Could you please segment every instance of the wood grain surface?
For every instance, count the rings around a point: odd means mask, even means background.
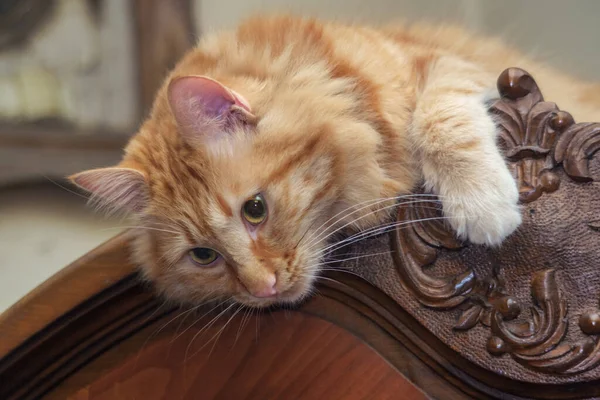
[[[296,312],[279,312],[246,318],[240,312],[231,319],[227,313],[218,322],[203,330],[213,317],[206,317],[194,323],[190,314],[180,313],[174,318],[170,316],[146,329],[133,343],[112,349],[85,369],[97,369],[101,364],[123,352],[131,353],[123,361],[105,370],[104,374],[65,398],[77,400],[142,399],[148,400],[171,399],[262,399],[404,399],[417,400],[426,399],[425,395],[369,348],[343,329],[321,319]],[[59,390],[48,398],[62,399],[65,393]],[[139,346],[142,350],[131,352],[134,346]],[[69,387],[71,382],[66,382],[64,387]]]

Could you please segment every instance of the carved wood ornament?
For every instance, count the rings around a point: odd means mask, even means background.
[[[515,251],[522,242],[513,240],[498,250],[488,252],[490,268],[483,273],[476,273],[471,261],[466,261],[464,271],[439,277],[432,276],[426,270],[434,266],[441,252],[461,250],[466,245],[460,244],[437,217],[435,204],[419,203],[399,208],[398,220],[428,220],[396,231],[392,244],[395,248],[394,259],[403,284],[424,307],[439,310],[461,310],[454,326],[446,328],[456,331],[469,331],[479,324],[487,331],[486,349],[493,356],[507,355],[526,368],[545,374],[576,374],[592,369],[600,364],[600,342],[596,336],[600,333],[600,315],[596,309],[584,310],[573,306],[578,303],[576,293],[570,293],[560,280],[573,273],[582,272],[583,265],[559,265],[550,255],[518,260],[534,263],[530,278],[531,297],[527,299],[512,293],[501,276],[503,270],[520,269],[521,265],[507,265],[494,260],[494,254]],[[590,157],[600,148],[600,123],[574,123],[571,114],[559,110],[556,104],[544,100],[533,78],[521,69],[508,69],[499,77],[498,86],[502,98],[490,108],[501,126],[500,140],[513,173],[520,186],[520,199],[523,204],[531,203],[558,190],[563,181],[592,182],[588,165]],[[578,318],[578,334],[568,335],[568,324],[574,317]],[[580,244],[562,244],[561,252],[577,251]],[[595,221],[578,221],[595,231]],[[558,214],[543,217],[564,220],[564,215]],[[566,202],[560,206],[568,210],[574,204]],[[536,216],[536,208],[530,207],[529,216]],[[579,207],[578,212],[594,211]],[[568,232],[551,232],[568,236]],[[598,243],[588,240],[587,246]],[[570,218],[569,224],[576,222],[574,218]],[[495,362],[488,358],[485,364]]]
[[[290,331],[285,323],[272,325],[265,350],[255,350],[253,357],[262,357],[260,353],[301,354],[322,365],[334,352],[321,345],[319,353],[286,351],[289,342],[308,349],[322,332],[352,333],[432,398],[449,399],[497,398],[580,399],[600,396],[600,200],[598,183],[593,179],[600,175],[600,163],[593,156],[600,147],[600,123],[575,123],[570,114],[545,101],[533,78],[522,69],[507,69],[497,82],[502,98],[489,107],[501,127],[500,141],[519,187],[524,224],[498,249],[458,242],[443,223],[437,201],[399,203],[397,228],[391,233],[365,239],[343,249],[354,256],[335,264],[318,286],[318,294],[294,311],[320,317],[343,328],[336,331],[305,316],[293,320],[315,325],[312,332],[293,341],[281,340]],[[187,312],[165,305],[138,281],[126,249],[130,238],[127,233],[112,240],[62,271],[0,317],[0,399],[33,399],[49,394],[51,398],[95,399],[94,388],[122,384],[113,377],[143,375],[146,365],[131,361],[140,357],[150,363],[161,350],[160,343],[174,343],[180,333],[168,322]],[[299,361],[288,357],[284,367],[280,356],[275,369],[263,381],[278,390],[289,384],[301,392],[306,385],[315,385],[320,374],[294,376],[295,382],[268,379]],[[255,330],[240,330],[235,315],[219,320],[209,329],[246,343]],[[220,342],[214,351],[224,356],[216,363],[206,355],[187,367],[208,366],[220,372],[236,370],[226,359],[235,346]],[[365,392],[345,390],[344,399],[368,398],[374,385],[362,385]],[[380,365],[386,383],[396,381],[393,374]],[[257,327],[272,317],[268,314],[254,317]],[[202,321],[187,334],[193,337],[205,328]],[[361,360],[376,364],[366,351],[360,350]],[[361,374],[346,374],[347,381],[360,381]],[[171,363],[170,376],[178,376],[177,363]],[[198,387],[209,385],[200,373]],[[281,321],[281,311],[274,311],[274,321]],[[225,329],[225,320],[234,320],[233,327]],[[246,382],[247,375],[237,375],[238,382]],[[320,385],[341,385],[336,379]],[[336,358],[339,369],[348,364]],[[350,337],[338,341],[351,344]]]

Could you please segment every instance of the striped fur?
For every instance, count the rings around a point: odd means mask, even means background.
[[[520,66],[533,72],[549,98],[561,101],[559,106],[580,112],[579,119],[599,119],[600,91],[590,91],[586,85],[527,59],[494,39],[476,38],[454,27],[374,28],[283,16],[250,19],[235,30],[206,37],[170,72],[158,94],[151,114],[127,147],[121,167],[137,169],[146,179],[143,209],[134,216],[141,226],[133,252],[148,278],[171,299],[188,302],[231,298],[246,305],[263,306],[278,302],[297,302],[310,292],[326,240],[316,240],[321,232],[345,225],[352,230],[368,229],[386,221],[393,199],[369,206],[368,201],[408,194],[421,179],[443,199],[444,211],[456,233],[474,242],[497,245],[520,224],[516,186],[495,144],[495,127],[483,103],[494,95],[495,78],[508,66]],[[211,77],[247,100],[257,121],[250,127],[234,127],[215,143],[201,143],[183,135],[169,103],[169,84],[178,78],[199,75]],[[267,220],[251,235],[239,212],[244,201],[260,191],[270,208]],[[186,255],[192,247],[212,247],[224,257],[215,268],[195,267]],[[79,184],[110,202],[119,193],[132,196],[132,183],[119,181],[109,186],[83,184]],[[278,297],[258,298],[249,294],[275,274]],[[352,210],[327,223],[333,216],[354,205]]]

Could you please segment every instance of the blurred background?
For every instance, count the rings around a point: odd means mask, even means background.
[[[0,0],[0,313],[58,270],[123,229],[122,222],[104,219],[85,208],[85,199],[70,190],[62,177],[84,169],[109,165],[119,161],[122,148],[146,114],[158,85],[169,68],[203,33],[233,26],[242,18],[260,12],[288,11],[298,14],[372,23],[422,19],[463,24],[476,32],[502,36],[509,43],[555,66],[585,79],[600,81],[600,23],[600,1],[520,0],[218,0]]]

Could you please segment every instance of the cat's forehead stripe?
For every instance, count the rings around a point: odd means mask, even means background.
[[[276,251],[276,249],[265,241],[260,235],[257,240],[253,240],[250,247],[252,252],[259,260],[263,262],[266,267],[273,272],[274,268],[273,264],[271,260],[274,258],[278,258],[282,256],[281,252]]]
[[[233,212],[231,208],[224,198],[221,195],[217,193],[215,196],[216,200],[217,200],[217,204],[222,212],[222,213],[228,217],[232,217],[233,216]]]
[[[272,182],[281,180],[285,176],[286,176],[289,170],[296,166],[304,159],[308,159],[312,157],[318,148],[320,140],[320,136],[317,135],[306,143],[303,148],[294,153],[284,162],[276,169],[270,174],[267,180],[268,182]]]
[[[194,236],[191,231],[188,227],[187,224],[181,224],[181,228],[184,234],[185,238],[188,242],[188,244],[193,245],[195,242]]]

